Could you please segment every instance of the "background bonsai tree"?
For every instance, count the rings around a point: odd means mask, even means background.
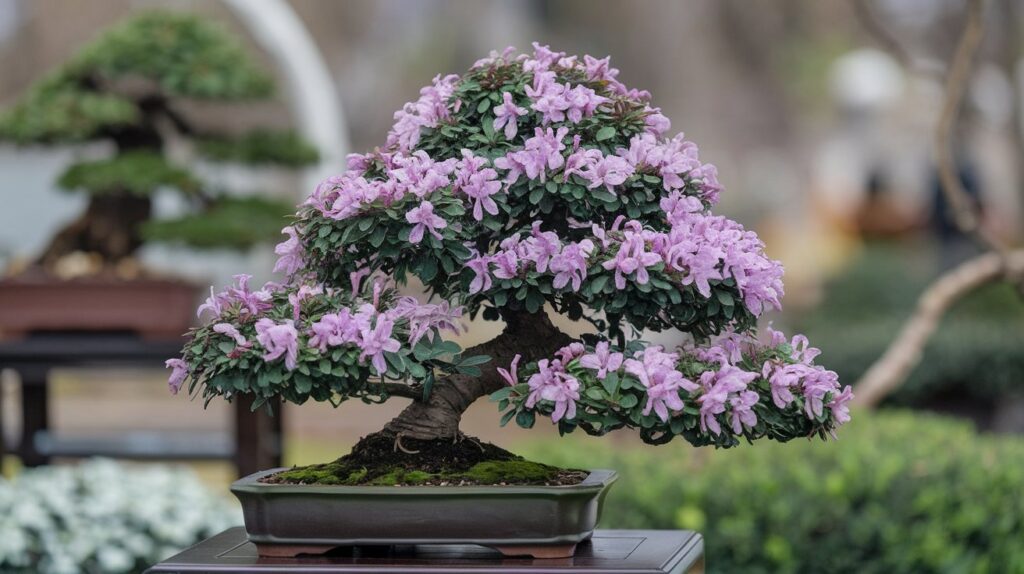
[[[198,246],[244,247],[276,235],[284,216],[293,209],[281,202],[251,197],[230,197],[210,190],[195,174],[166,155],[171,142],[191,142],[195,152],[211,160],[299,166],[317,161],[317,152],[290,131],[259,130],[235,136],[200,130],[179,107],[188,100],[227,102],[271,97],[273,85],[270,77],[260,70],[235,40],[217,26],[183,13],[146,12],[112,28],[31,89],[27,96],[0,117],[0,138],[22,144],[65,144],[102,141],[114,144],[109,158],[72,164],[59,178],[60,188],[90,194],[87,211],[57,234],[38,260],[49,269],[64,256],[77,252],[96,254],[105,265],[130,257],[146,238],[183,241]],[[161,188],[174,189],[188,197],[197,214],[172,221],[151,221],[151,194]]]
[[[464,75],[439,76],[402,109],[383,149],[349,158],[349,171],[327,180],[304,202],[277,253],[290,282],[250,289],[244,276],[237,285],[211,297],[201,309],[210,322],[194,331],[181,359],[168,360],[174,392],[188,380],[190,391],[210,397],[252,393],[261,401],[278,394],[289,402],[408,399],[413,402],[377,435],[410,452],[438,439],[454,450],[462,412],[475,400],[489,393],[504,413],[500,421],[531,427],[537,415],[550,417],[564,434],[578,428],[597,436],[626,426],[650,443],[664,443],[679,435],[694,445],[733,446],[744,440],[824,436],[848,420],[849,387],[841,389],[834,373],[814,364],[817,353],[801,335],[789,340],[774,330],[765,344],[753,335],[758,314],[780,306],[782,266],[765,256],[757,236],[731,220],[709,213],[720,193],[715,167],[699,162],[696,146],[679,135],[665,140],[670,121],[649,104],[649,94],[622,86],[608,59],[576,58],[536,45],[532,55],[516,55],[511,49],[479,61]],[[499,336],[464,351],[444,336],[460,331],[460,317],[477,315],[505,324]],[[398,296],[386,277],[403,284],[411,276],[423,283],[434,303]],[[685,332],[686,343],[673,350],[643,342],[641,331]],[[545,309],[590,324],[577,341],[554,325]]]

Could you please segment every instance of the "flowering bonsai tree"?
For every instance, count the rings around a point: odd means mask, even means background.
[[[235,39],[216,26],[191,15],[157,11],[142,13],[110,29],[33,87],[28,94],[0,116],[0,139],[20,144],[73,144],[103,141],[111,146],[108,157],[75,162],[59,177],[58,184],[64,190],[87,193],[89,200],[85,213],[58,232],[38,260],[46,270],[52,270],[62,258],[74,253],[94,254],[104,268],[131,256],[145,239],[181,241],[197,247],[224,246],[241,248],[275,237],[291,206],[259,197],[230,197],[210,188],[198,176],[168,154],[171,144],[189,142],[195,154],[212,161],[228,161],[296,167],[317,161],[317,151],[290,131],[255,130],[246,134],[217,133],[204,128],[184,111],[190,101],[223,102],[264,99],[272,96],[273,80],[249,58]],[[177,220],[151,221],[151,196],[158,189],[173,189],[188,199],[195,212]]]
[[[400,112],[383,148],[350,158],[347,172],[323,182],[302,205],[276,252],[288,282],[252,289],[243,276],[237,285],[210,297],[200,310],[209,322],[193,332],[181,358],[168,361],[173,392],[183,385],[207,398],[252,393],[259,403],[277,395],[290,402],[407,399],[412,402],[379,433],[404,451],[428,441],[458,439],[460,416],[476,399],[489,394],[503,413],[500,422],[532,427],[538,415],[552,420],[563,434],[579,429],[597,436],[619,428],[636,429],[644,441],[658,445],[679,436],[693,444],[731,447],[745,440],[825,436],[849,419],[850,387],[840,388],[835,374],[813,363],[818,352],[801,335],[788,340],[774,330],[763,344],[753,334],[758,315],[781,306],[783,267],[764,255],[761,240],[735,222],[710,213],[721,191],[714,167],[699,160],[696,146],[679,135],[666,139],[670,121],[649,103],[650,94],[621,85],[607,59],[568,56],[535,44],[533,54],[493,53],[462,75],[439,76]],[[497,337],[465,350],[444,337],[461,331],[461,317],[478,315],[505,325]],[[671,350],[644,342],[642,330],[685,332],[683,346]],[[416,277],[433,298],[426,304],[396,293],[393,282],[401,283]],[[577,341],[554,325],[547,310],[590,325]]]

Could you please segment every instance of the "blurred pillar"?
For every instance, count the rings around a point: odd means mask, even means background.
[[[273,59],[284,76],[290,104],[301,134],[318,148],[321,158],[319,165],[306,169],[303,177],[304,195],[311,192],[320,181],[341,171],[345,165],[344,161],[349,147],[347,128],[338,92],[328,68],[310,33],[290,5],[284,0],[224,0],[225,4],[235,13],[249,30],[256,41]]]

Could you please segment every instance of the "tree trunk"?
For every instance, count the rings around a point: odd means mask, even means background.
[[[107,193],[91,196],[85,212],[55,235],[38,260],[39,264],[50,270],[61,258],[77,251],[99,254],[104,263],[112,263],[129,256],[142,245],[140,226],[150,218],[151,202],[149,198],[127,193]]]
[[[500,389],[506,383],[497,373],[497,367],[507,368],[518,353],[524,363],[551,356],[560,348],[570,343],[572,339],[554,326],[543,310],[536,314],[509,314],[505,317],[506,327],[500,335],[489,341],[467,349],[463,354],[470,355],[486,354],[491,357],[491,362],[482,366],[482,374],[478,377],[456,374],[437,381],[426,401],[414,401],[394,419],[388,423],[382,432],[398,436],[421,440],[453,439],[459,435],[459,425],[462,415],[469,406],[479,398]]]

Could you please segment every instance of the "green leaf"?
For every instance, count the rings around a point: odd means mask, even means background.
[[[605,378],[602,382],[602,385],[609,395],[613,395],[618,391],[619,385],[619,378],[617,373],[613,372],[609,372]]]
[[[619,401],[619,403],[623,408],[630,409],[636,406],[640,402],[636,395],[630,394],[625,394]]]
[[[477,113],[483,113],[489,109],[491,104],[490,100],[484,97],[478,104],[476,109]]]
[[[491,357],[487,355],[476,355],[465,358],[459,362],[458,366],[472,366],[481,365],[490,362]]]
[[[614,137],[616,133],[616,129],[612,126],[604,126],[597,132],[596,137],[596,141],[604,141]]]

